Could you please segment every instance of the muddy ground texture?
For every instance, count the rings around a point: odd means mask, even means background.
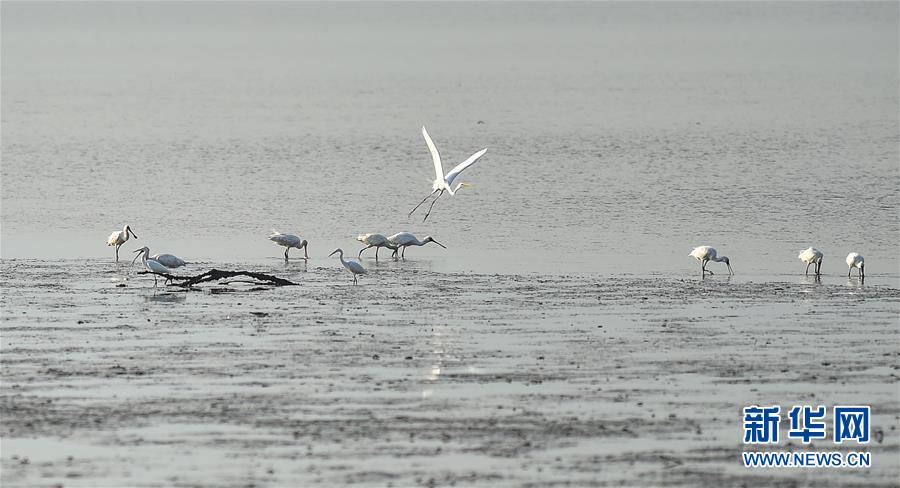
[[[900,475],[900,329],[900,289],[841,282],[750,283],[714,278],[502,275],[435,273],[413,262],[384,262],[354,287],[341,268],[298,264],[245,265],[216,263],[216,267],[270,272],[302,284],[250,292],[248,284],[206,285],[199,292],[159,287],[129,266],[82,261],[3,260],[2,265],[2,345],[0,398],[2,486],[302,486],[311,484],[385,486],[657,486],[818,486],[822,485],[897,486]],[[748,405],[872,405],[872,469],[745,469],[741,463],[741,408]],[[814,440],[812,450],[861,450],[855,446]],[[804,449],[793,440],[777,446],[780,451]]]

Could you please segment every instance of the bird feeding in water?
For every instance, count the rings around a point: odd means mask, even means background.
[[[287,262],[289,249],[293,247],[304,250],[304,259],[308,259],[308,241],[295,235],[285,234],[273,230],[273,233],[267,238],[270,240],[281,246],[285,247],[284,257]]]
[[[394,249],[392,256],[395,258],[400,250],[400,257],[405,259],[405,249],[409,246],[422,246],[430,242],[438,245],[446,249],[446,247],[435,240],[430,236],[426,236],[421,242],[414,234],[407,232],[401,232],[388,237],[388,242]]]
[[[733,275],[734,274],[730,265],[729,258],[725,256],[717,257],[717,253],[715,249],[709,246],[699,246],[692,250],[689,256],[693,257],[701,262],[701,269],[704,276],[707,272],[711,275],[715,274],[711,271],[706,269],[706,266],[709,261],[721,262],[725,262],[728,267],[729,275]]]
[[[129,235],[136,239],[139,237],[129,228],[131,226],[125,225],[122,231],[113,232],[108,238],[107,242],[107,246],[116,246],[116,261],[118,262],[119,258],[118,253],[120,247],[129,239]]]
[[[455,167],[444,176],[441,158],[437,149],[424,126],[422,126],[422,133],[432,157],[435,171],[435,179],[432,187],[434,191],[426,197],[407,215],[410,216],[423,204],[436,193],[439,193],[433,200],[423,220],[427,220],[436,201],[446,192],[453,196],[460,187],[472,186],[468,183],[457,181],[461,173],[466,169],[473,164],[486,153],[487,148],[480,150]]]
[[[338,248],[329,255],[329,257],[335,255],[333,254],[339,253],[339,258],[342,264],[352,275],[354,284],[358,283],[357,279],[357,275],[365,274],[366,272],[365,268],[358,262],[354,261],[346,261],[343,256],[343,249]]]
[[[161,263],[155,260],[149,258],[150,249],[145,246],[133,252],[137,253],[144,253],[141,256],[144,268],[154,274],[154,286],[158,285],[157,273],[160,273],[170,275],[171,271]]]
[[[865,264],[864,257],[856,252],[852,252],[847,255],[846,262],[849,268],[848,271],[848,278],[850,277],[853,268],[858,268],[858,276],[861,280],[865,278],[865,269],[864,271]]]
[[[374,233],[372,234],[361,234],[356,238],[359,241],[367,245],[359,251],[358,258],[360,258],[363,251],[370,248],[375,247],[376,251],[375,256],[378,261],[378,252],[382,246],[394,250],[397,248],[388,241],[388,238],[381,234]]]
[[[815,275],[820,277],[820,270],[824,254],[820,251],[810,246],[808,249],[801,251],[798,257],[801,261],[807,264],[806,271],[805,273],[808,277],[808,269],[810,265],[815,264]]]
[[[176,268],[184,266],[187,264],[185,261],[178,257],[171,254],[156,254],[149,257],[149,259],[160,263],[168,268]],[[136,255],[132,262],[133,265],[136,260],[140,255]],[[149,254],[149,248],[145,246],[145,247],[140,250],[147,249],[147,254]]]

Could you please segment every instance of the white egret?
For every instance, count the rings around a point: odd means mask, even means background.
[[[307,240],[301,238],[295,235],[285,234],[279,232],[273,229],[273,233],[267,238],[270,240],[281,246],[285,246],[284,258],[288,261],[288,250],[293,247],[304,250],[304,259],[308,259],[308,250],[307,246],[308,244]]]
[[[470,183],[457,182],[459,175],[467,168],[473,164],[486,153],[487,148],[480,150],[458,165],[444,176],[440,155],[425,127],[423,125],[422,133],[432,157],[435,171],[436,178],[433,182],[433,190],[431,194],[426,197],[407,215],[411,216],[415,211],[420,206],[436,193],[439,193],[433,200],[423,221],[427,220],[436,201],[447,191],[452,197],[460,187],[470,186]]]
[[[824,254],[820,251],[810,246],[808,249],[801,251],[798,257],[801,261],[807,264],[806,270],[806,274],[808,277],[808,269],[811,264],[816,264],[815,271],[816,276],[820,276],[820,270]]]
[[[388,238],[381,234],[374,233],[372,234],[360,234],[356,239],[367,246],[363,248],[359,251],[358,259],[359,257],[361,260],[361,255],[364,250],[374,247],[376,248],[376,262],[378,259],[378,252],[382,246],[396,251],[396,246],[393,246],[388,240]]]
[[[148,257],[149,256],[150,249],[146,246],[134,251],[136,253],[143,253],[140,257],[142,258],[142,262],[145,269],[153,273],[154,273],[154,286],[157,286],[157,273],[161,273],[171,275],[171,270],[161,263]]]
[[[129,239],[129,234],[136,239],[138,238],[130,228],[127,224],[122,231],[113,232],[108,238],[107,242],[107,246],[116,246],[116,261],[118,262],[119,258],[118,253],[119,248]]]
[[[388,237],[388,242],[394,248],[393,256],[396,257],[399,250],[401,253],[401,258],[405,258],[405,249],[409,246],[422,246],[430,242],[432,242],[446,249],[446,247],[435,240],[430,236],[426,236],[421,242],[414,234],[407,232],[401,232]]]
[[[704,269],[709,261],[721,262],[725,262],[728,267],[730,276],[734,274],[730,265],[729,258],[724,256],[720,257],[717,257],[717,253],[715,249],[709,246],[699,246],[692,250],[689,256],[693,257],[700,261],[701,261],[701,269],[703,274],[707,273],[714,274],[712,271]]]
[[[850,252],[846,258],[846,262],[849,268],[848,271],[848,278],[849,278],[854,267],[858,269],[858,275],[861,279],[865,279],[865,273],[864,269],[865,263],[863,256],[855,252]]]
[[[188,264],[183,260],[171,254],[156,254],[149,257],[150,260],[154,260],[162,264],[168,268],[177,268]],[[131,264],[133,264],[140,255],[136,255]],[[148,250],[149,255],[149,249],[145,246]]]
[[[365,269],[359,262],[353,261],[346,261],[343,256],[343,249],[338,248],[329,255],[329,257],[335,255],[333,254],[339,253],[339,258],[342,264],[352,275],[354,284],[358,283],[357,279],[357,275],[363,274],[367,273]]]

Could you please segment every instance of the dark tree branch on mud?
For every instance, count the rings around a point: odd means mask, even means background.
[[[165,278],[170,281],[175,285],[183,287],[190,287],[196,284],[241,276],[246,276],[258,280],[253,282],[241,280],[243,282],[258,284],[266,284],[274,286],[295,286],[299,284],[274,276],[260,273],[245,271],[232,271],[213,269],[199,275],[193,276],[179,276],[162,273],[155,273],[147,270],[141,271],[137,274],[154,274]]]

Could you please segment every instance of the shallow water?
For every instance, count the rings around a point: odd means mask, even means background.
[[[483,485],[842,485],[895,486],[899,473],[900,220],[898,5],[894,3],[427,4],[189,3],[25,4],[2,2],[2,13],[2,205],[0,209],[2,485],[130,486]],[[740,465],[740,409],[748,404],[871,404],[874,466],[868,470],[747,470]],[[128,264],[132,250],[144,245],[188,259],[187,274],[215,268],[269,272],[301,284],[262,292],[213,284],[192,293],[160,286]],[[330,252],[338,246],[355,255],[358,232],[431,234],[448,248],[412,248],[404,261],[363,259],[369,271],[355,287]],[[487,156],[464,175],[475,185],[439,201],[427,223],[405,215],[430,190],[431,162],[418,130],[426,123],[448,166],[487,146]],[[738,275],[700,278],[691,247],[712,244],[730,258]],[[272,227],[308,238],[312,260],[286,262],[266,235]],[[812,244],[825,252],[822,280],[805,277],[797,253]],[[127,222],[140,237],[123,245],[118,265],[104,239]],[[843,258],[851,250],[866,255],[867,281],[847,277]]]

